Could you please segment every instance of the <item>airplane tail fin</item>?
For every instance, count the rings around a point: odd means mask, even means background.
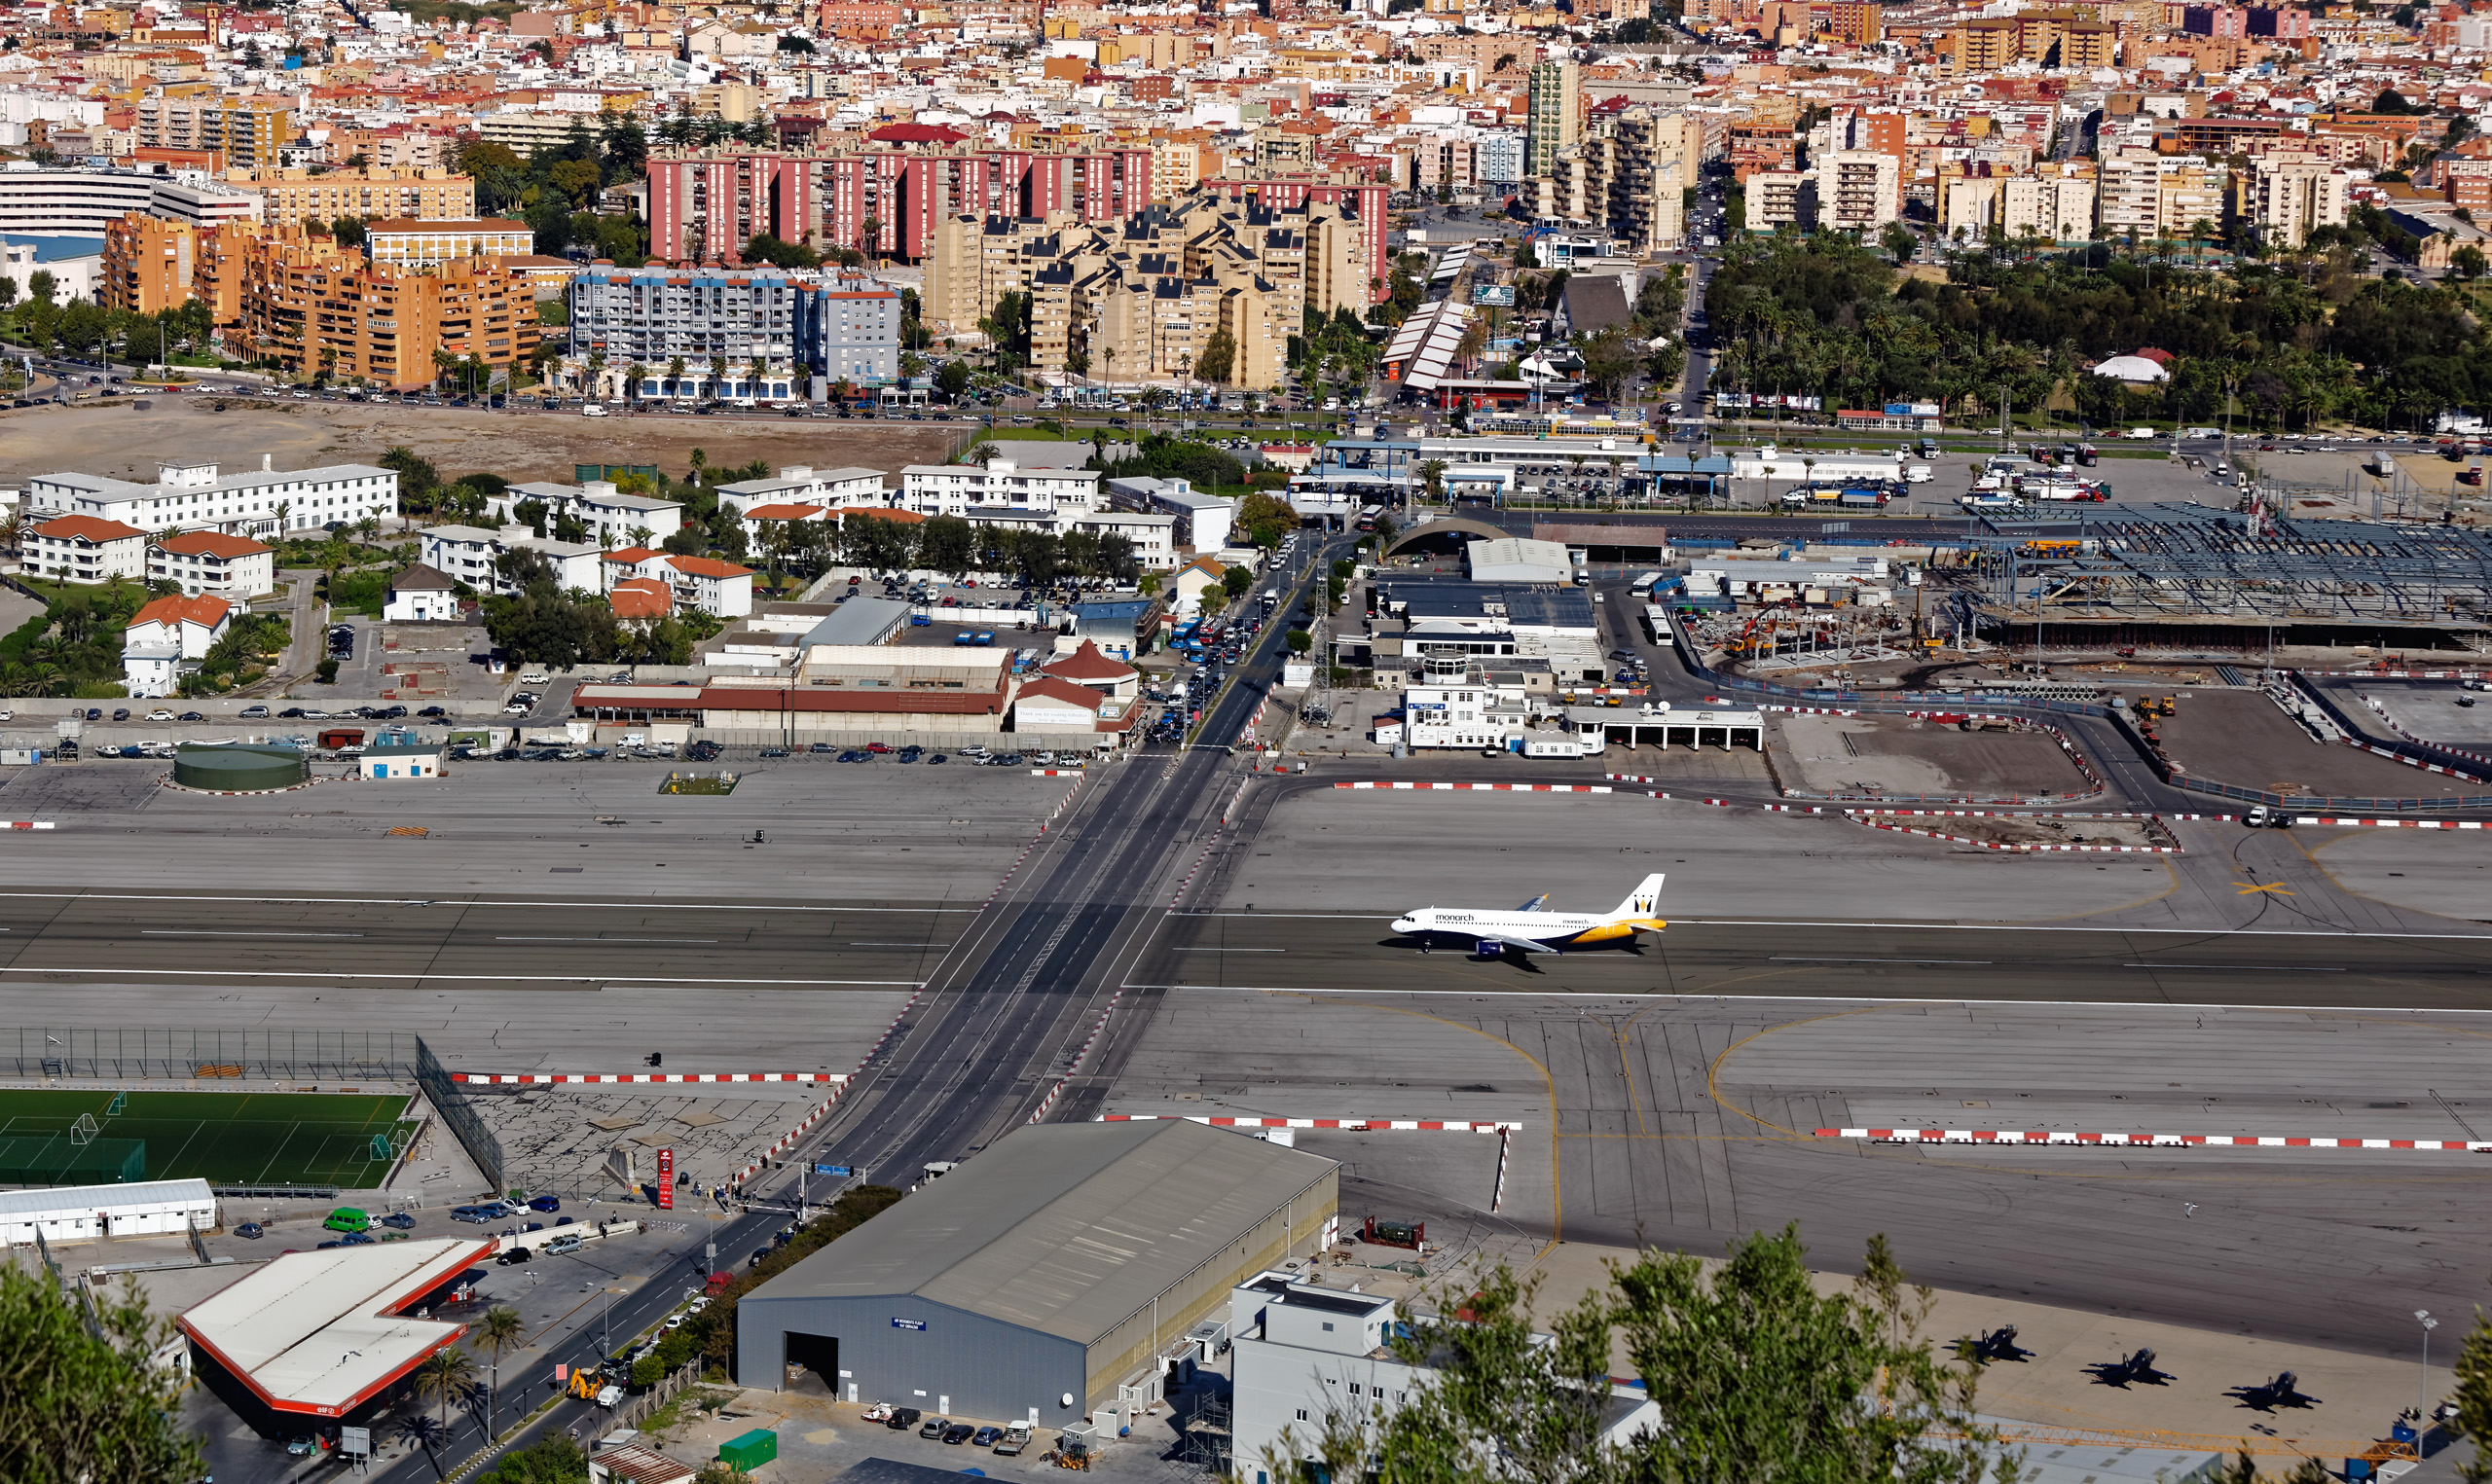
[[[1665,873],[1656,873],[1643,878],[1631,895],[1613,912],[1612,919],[1629,919],[1651,920],[1656,912],[1659,895],[1666,878]]]

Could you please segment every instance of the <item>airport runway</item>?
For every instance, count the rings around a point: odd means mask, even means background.
[[[21,888],[0,891],[0,983],[162,981],[169,987],[290,979],[352,986],[389,984],[427,989],[478,984],[579,991],[645,984],[810,990],[912,988],[922,983],[977,909],[904,903],[852,903],[833,908],[799,903],[226,895],[92,889],[47,892]]]
[[[1676,922],[1635,949],[1599,948],[1558,955],[1479,957],[1460,945],[1426,951],[1392,931],[1389,918],[1224,914],[1173,916],[1136,967],[1134,984],[1154,987],[1605,996],[1635,995],[1824,1000],[1966,999],[2035,1003],[2131,1003],[2327,1007],[2369,1004],[2427,1009],[2492,1009],[2492,935],[2359,934],[2314,930],[2202,930],[2071,926],[2035,927],[1754,920]]]

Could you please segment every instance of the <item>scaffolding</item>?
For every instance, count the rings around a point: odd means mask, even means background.
[[[2188,504],[2114,507],[2059,521],[1986,520],[1971,543],[1970,576],[1992,617],[2020,623],[2045,619],[2234,619],[2276,622],[2382,622],[2458,630],[2492,627],[2492,535],[2457,526],[2284,519],[2260,510],[2235,514]]]

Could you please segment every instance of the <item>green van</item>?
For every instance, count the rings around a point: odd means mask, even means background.
[[[341,1208],[332,1212],[324,1220],[323,1226],[327,1229],[344,1233],[360,1233],[368,1230],[372,1223],[370,1218],[364,1211],[352,1208]]]

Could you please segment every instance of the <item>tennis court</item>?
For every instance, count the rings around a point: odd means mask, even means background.
[[[152,1092],[148,1091],[0,1089],[0,1140],[49,1141],[53,1148],[136,1140],[145,1147],[144,1179],[200,1177],[218,1185],[332,1185],[366,1189],[378,1183],[418,1125],[407,1118],[410,1095]]]

